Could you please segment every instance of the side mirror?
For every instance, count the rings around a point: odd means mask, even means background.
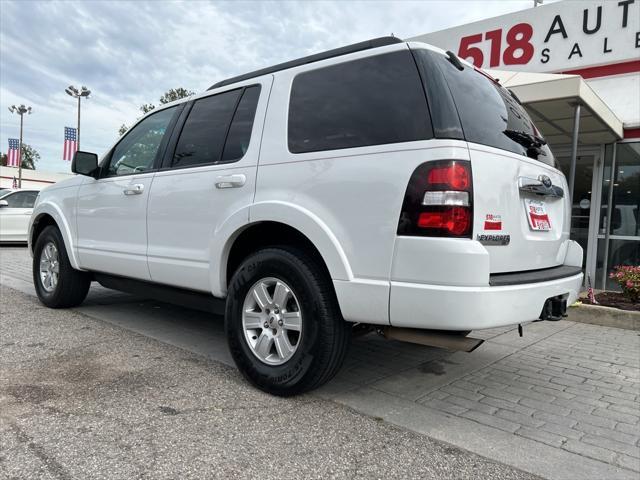
[[[0,208],[5,207],[9,206],[8,205],[8,202],[5,200],[0,200]]]
[[[98,170],[98,156],[94,153],[80,151],[76,151],[73,158],[71,168],[72,172],[82,175],[89,176],[96,178]]]

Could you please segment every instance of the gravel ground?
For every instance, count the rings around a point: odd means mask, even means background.
[[[90,318],[71,310],[52,310],[42,307],[34,298],[0,286],[0,478],[124,479],[145,478],[341,478],[534,479],[531,475],[357,413],[345,407],[308,395],[288,400],[272,397],[250,387],[234,369],[182,350]]]

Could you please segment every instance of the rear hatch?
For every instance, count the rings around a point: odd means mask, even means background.
[[[484,244],[490,255],[490,273],[517,272],[547,268],[562,265],[564,258],[564,245],[569,236],[570,225],[568,189],[564,175],[557,169],[553,154],[516,96],[487,75],[452,55],[448,57],[430,50],[414,48],[413,53],[422,75],[429,103],[435,135],[440,138],[464,139],[468,142],[473,180],[473,238]]]

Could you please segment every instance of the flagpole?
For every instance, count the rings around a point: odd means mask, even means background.
[[[22,104],[18,106],[14,105],[9,107],[9,111],[16,114],[20,115],[20,133],[18,155],[18,188],[21,188],[22,176],[22,155],[23,133],[23,117],[25,113],[31,114],[33,109]]]
[[[72,97],[78,99],[78,103],[77,122],[76,150],[80,150],[80,122],[81,100],[82,97],[86,97],[88,98],[91,92],[85,85],[80,88],[78,88],[71,85],[65,89],[65,92]]]
[[[18,163],[18,188],[21,188],[22,178],[22,154],[23,132],[23,116],[21,113],[20,118],[20,136],[19,140]]]
[[[80,125],[81,105],[81,100],[82,96],[80,94],[78,97],[78,102],[77,123],[77,150],[80,150]]]

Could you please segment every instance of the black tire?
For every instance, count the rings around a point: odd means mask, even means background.
[[[315,389],[331,379],[342,365],[350,343],[351,324],[345,321],[341,314],[332,283],[325,270],[316,259],[302,250],[284,246],[263,249],[247,257],[234,274],[229,286],[226,305],[225,328],[230,350],[238,369],[253,385],[268,393],[280,396],[291,396]],[[281,365],[268,365],[255,356],[243,331],[242,316],[245,298],[253,284],[266,277],[276,278],[289,285],[297,298],[302,316],[302,330],[297,348],[290,359]]]
[[[45,228],[37,238],[34,247],[32,269],[34,286],[39,300],[49,308],[67,308],[80,305],[86,297],[91,283],[91,277],[89,273],[76,270],[71,266],[61,233],[57,227],[50,225]],[[57,250],[59,269],[57,284],[50,292],[45,288],[40,277],[40,261],[43,250],[51,242]]]

